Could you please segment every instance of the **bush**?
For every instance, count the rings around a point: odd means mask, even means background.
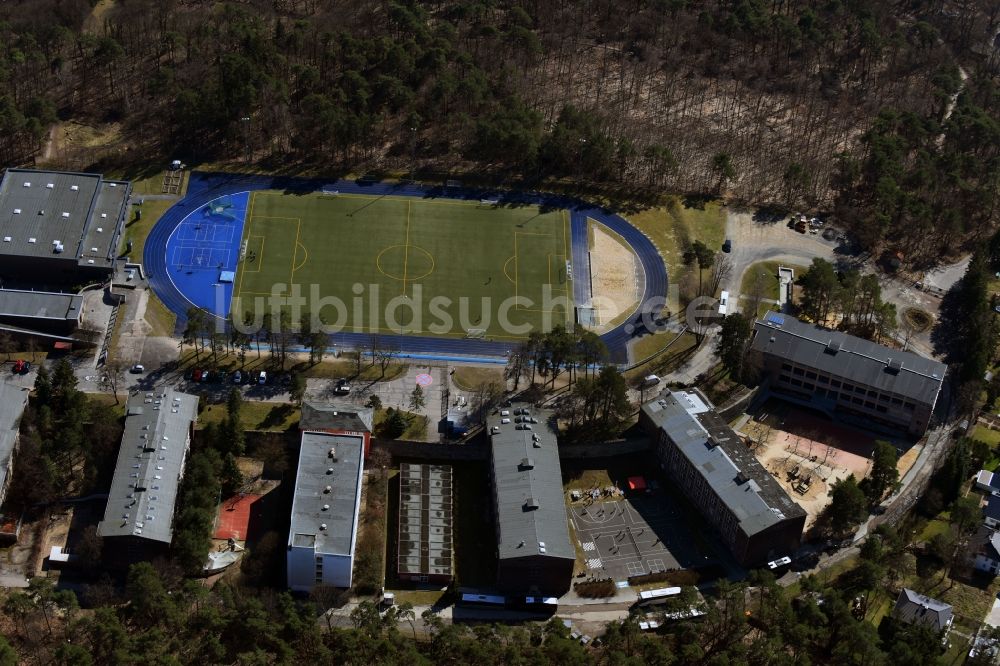
[[[579,596],[587,598],[601,598],[614,596],[616,592],[616,586],[613,579],[608,578],[574,583],[574,589]]]

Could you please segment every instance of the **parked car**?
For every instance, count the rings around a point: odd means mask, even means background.
[[[130,368],[130,372],[134,374],[141,374],[146,370],[142,364],[135,364]]]
[[[261,371],[259,376],[258,379],[258,384],[261,385],[265,385],[267,382],[267,372],[265,371]]]
[[[339,395],[344,395],[349,394],[351,390],[351,386],[348,384],[346,379],[339,379],[336,384],[335,393]]]
[[[195,368],[192,373],[191,378],[193,382],[200,382],[202,379],[202,370],[199,368]]]
[[[731,252],[732,248],[732,243],[731,239],[726,239],[722,245],[722,251],[726,253],[727,253]]]
[[[242,381],[242,374],[240,370],[236,370],[233,376],[233,383],[236,384],[240,384]]]
[[[14,373],[21,374],[25,373],[24,366],[26,361],[19,359],[14,362],[12,370]]]

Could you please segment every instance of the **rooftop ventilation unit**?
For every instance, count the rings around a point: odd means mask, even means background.
[[[895,359],[889,358],[887,361],[886,369],[889,373],[894,374],[898,374],[902,368],[903,364],[900,359]]]
[[[333,467],[328,467],[326,473],[328,475],[332,475],[334,472],[335,471]]]
[[[328,494],[332,492],[332,486],[328,485],[326,487],[325,485],[324,492],[326,494]]]
[[[21,212],[22,212],[20,208],[14,208],[13,211],[14,214],[21,214]]]
[[[544,554],[547,550],[545,542],[540,541],[538,545],[539,554],[540,553]]]
[[[525,511],[537,510],[539,508],[539,504],[537,500],[533,497],[529,497],[525,500],[524,507]]]
[[[337,460],[336,451],[334,447],[330,447],[328,454],[328,457],[332,460],[336,461]]]
[[[70,191],[77,191],[79,190],[79,186],[77,185],[71,185],[70,189],[72,190]]]
[[[750,479],[744,474],[745,473],[741,471],[736,474],[735,481],[737,485],[742,485],[746,483]]]
[[[831,339],[826,345],[825,352],[832,354],[835,354],[841,350],[841,341]]]
[[[532,459],[526,457],[521,460],[519,464],[519,468],[523,470],[529,470],[534,468],[534,463]]]
[[[330,505],[328,504],[323,504],[322,506],[322,510],[324,511],[328,511],[330,509]]]
[[[323,523],[322,522],[319,526],[319,529],[323,531],[325,531],[327,528],[327,524]]]

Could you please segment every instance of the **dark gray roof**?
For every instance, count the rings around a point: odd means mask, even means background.
[[[995,562],[1000,562],[1000,532],[982,523],[974,535],[969,539],[968,550],[973,554],[979,554],[984,556]]]
[[[927,626],[935,631],[943,631],[950,625],[953,615],[952,606],[918,593],[908,588],[903,588],[899,595],[894,610],[894,616],[901,621],[911,624],[921,624]]]
[[[944,364],[912,353],[889,348],[858,337],[806,323],[788,315],[768,312],[763,319],[755,322],[755,333],[751,348],[759,352],[773,354],[789,361],[837,376],[849,379],[884,392],[889,392],[930,405],[935,403],[947,368]]]
[[[0,383],[0,490],[6,486],[8,464],[14,451],[21,417],[28,401],[29,390],[10,384]],[[0,503],[4,499],[0,494]]]
[[[542,555],[554,557],[575,559],[575,550],[570,540],[566,505],[562,489],[562,481],[556,433],[550,424],[551,414],[545,410],[533,409],[527,404],[516,404],[490,416],[488,420],[491,436],[492,459],[499,526],[498,554],[500,559]],[[532,430],[515,429],[515,410],[528,410],[538,423],[531,425]],[[500,423],[504,419],[509,419],[511,423]]]
[[[83,297],[77,294],[22,290],[0,289],[0,315],[10,317],[19,317],[37,319],[78,320],[81,314],[83,303]]]
[[[793,501],[722,418],[715,412],[696,394],[667,392],[660,398],[644,405],[642,409],[651,420],[659,426],[737,518],[744,533],[751,536],[784,520],[804,516],[806,512]]]
[[[398,573],[452,576],[452,535],[453,525],[452,502],[452,470],[451,466],[402,463],[400,467],[399,531],[398,548]]]
[[[340,555],[353,555],[357,531],[357,520],[361,497],[364,443],[363,437],[307,431],[302,433],[298,467],[296,477],[288,544],[313,549],[318,553]]]
[[[102,537],[131,536],[169,544],[172,538],[172,522],[180,480],[183,474],[186,455],[190,442],[190,428],[197,415],[198,397],[167,388],[160,388],[153,392],[142,392],[131,395],[127,403],[125,428],[104,517],[98,527],[98,532]]]
[[[987,503],[982,509],[984,517],[986,517],[1000,522],[1000,497],[991,494],[987,499]]]
[[[120,181],[105,181],[99,174],[56,172],[16,169],[8,169],[0,185],[0,255],[11,254],[30,256],[62,257],[84,265],[111,266],[115,255],[115,229],[130,189],[129,183]],[[61,252],[56,251],[56,244],[64,246]]]
[[[364,432],[371,432],[373,421],[373,409],[347,403],[327,402],[323,403],[303,402],[300,420],[300,429],[317,431],[328,430]]]

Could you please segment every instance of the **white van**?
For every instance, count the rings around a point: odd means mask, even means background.
[[[655,374],[651,374],[644,378],[644,384],[647,386],[652,386],[657,384],[661,381],[659,377]]]
[[[266,384],[267,380],[267,372],[265,371],[261,371],[258,380],[259,385],[263,385]]]

